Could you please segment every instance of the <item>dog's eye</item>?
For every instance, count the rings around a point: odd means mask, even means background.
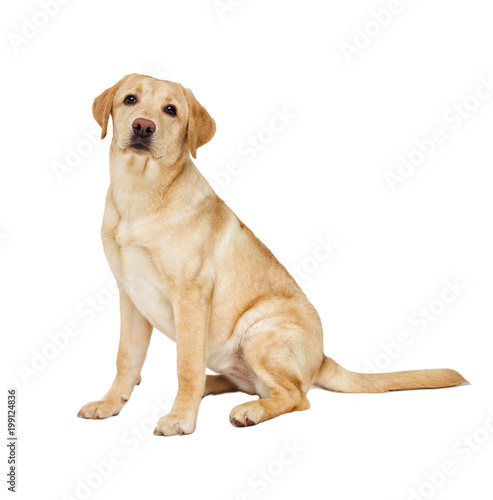
[[[130,95],[126,97],[123,102],[128,105],[131,105],[136,103],[137,101],[136,97],[132,95]]]
[[[176,108],[174,106],[170,105],[169,105],[164,108],[164,112],[172,116],[175,116],[176,114]]]

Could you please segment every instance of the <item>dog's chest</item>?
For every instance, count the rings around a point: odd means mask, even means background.
[[[105,251],[112,270],[124,286],[125,290],[138,310],[153,326],[167,335],[170,339],[175,340],[173,313],[169,299],[169,284],[160,271],[153,253],[147,248],[139,238],[139,230],[126,222],[125,220],[121,220],[117,227],[115,232],[113,250],[108,250],[105,244]]]

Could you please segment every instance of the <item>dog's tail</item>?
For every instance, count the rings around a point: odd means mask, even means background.
[[[377,374],[369,374],[357,373],[346,370],[330,358],[325,356],[324,360],[314,381],[314,385],[333,391],[348,393],[381,393],[391,391],[418,389],[450,387],[470,383],[456,371],[451,369],[429,369]]]

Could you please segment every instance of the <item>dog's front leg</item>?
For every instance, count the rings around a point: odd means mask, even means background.
[[[139,384],[141,380],[141,371],[149,345],[152,332],[152,327],[137,309],[124,289],[120,287],[120,305],[121,327],[120,339],[117,360],[117,373],[114,381],[108,393],[100,400],[89,403],[83,406],[77,415],[82,418],[97,419],[104,419],[118,414],[130,397],[135,385]]]
[[[183,288],[177,293],[172,303],[175,321],[177,353],[178,391],[171,412],[160,419],[153,434],[167,436],[189,434],[195,430],[197,416],[199,407],[204,391],[206,376],[206,345],[210,312],[210,293],[203,287],[196,285]]]
[[[173,305],[175,321],[177,352],[178,390],[171,412],[160,419],[153,434],[169,436],[178,434],[182,435],[192,433],[195,429],[199,406],[204,393],[206,374],[206,345],[210,312],[210,294],[202,286],[192,286],[178,292]]]

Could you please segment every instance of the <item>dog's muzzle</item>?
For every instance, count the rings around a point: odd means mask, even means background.
[[[152,137],[156,130],[156,126],[154,122],[150,120],[142,118],[136,118],[132,124],[133,134],[131,139],[130,146],[136,149],[143,150],[149,150],[150,142],[151,144]]]

